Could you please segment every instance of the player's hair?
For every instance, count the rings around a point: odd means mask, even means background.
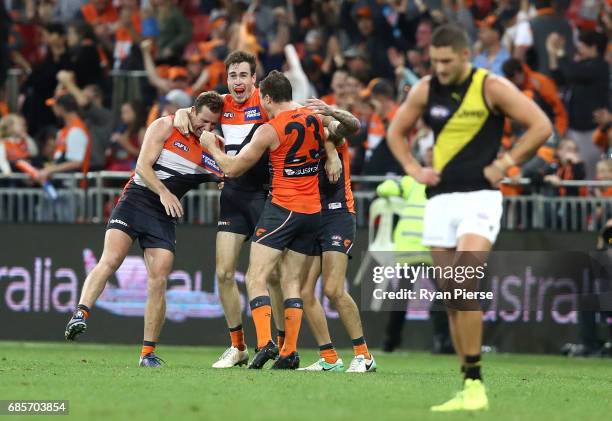
[[[446,24],[437,28],[432,34],[431,45],[436,48],[445,47],[451,47],[455,52],[459,52],[467,48],[469,48],[470,44],[467,34],[464,29],[454,24]]]
[[[273,102],[277,103],[284,102],[292,101],[292,88],[289,79],[282,73],[276,70],[272,70],[260,83],[260,90],[262,98],[269,95]]]
[[[214,91],[207,91],[199,94],[194,103],[196,113],[200,112],[204,106],[208,108],[211,112],[216,114],[221,112],[224,103],[223,98],[221,95]]]
[[[504,62],[502,66],[502,70],[506,78],[510,78],[514,77],[518,73],[522,73],[523,71],[522,63],[518,59],[514,58],[510,58]]]
[[[231,65],[238,64],[245,62],[249,64],[250,70],[251,75],[254,75],[256,71],[256,57],[249,53],[239,50],[233,52],[226,58],[224,63],[225,65],[226,72],[228,72]]]

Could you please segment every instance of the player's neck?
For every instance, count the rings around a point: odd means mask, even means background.
[[[295,102],[291,101],[287,101],[289,102],[283,102],[275,104],[273,109],[272,109],[270,113],[271,117],[275,117],[279,114],[286,111],[294,110],[300,107],[300,105]]]
[[[464,67],[460,76],[455,83],[455,85],[460,85],[464,83],[467,80],[471,73],[472,69],[472,65],[468,62]]]

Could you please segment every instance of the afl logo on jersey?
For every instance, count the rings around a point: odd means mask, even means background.
[[[224,111],[223,118],[232,119],[234,118],[234,113],[232,112],[225,112]]]
[[[244,112],[244,117],[245,121],[250,121],[257,120],[261,119],[261,112],[259,106],[253,106],[255,107],[250,107],[245,109]]]
[[[436,105],[432,107],[430,111],[430,115],[432,118],[443,119],[449,116],[450,112],[448,108],[441,106]]]
[[[175,141],[174,144],[174,146],[181,150],[185,152],[189,152],[189,147],[178,141]]]

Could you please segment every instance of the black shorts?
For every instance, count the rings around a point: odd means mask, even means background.
[[[327,251],[335,251],[346,254],[350,257],[350,253],[354,243],[356,228],[356,218],[354,214],[349,212],[337,212],[323,211],[321,215],[321,222],[316,241],[316,245],[313,255],[318,256]]]
[[[268,191],[252,192],[247,192],[227,187],[223,187],[220,197],[220,210],[218,224],[218,231],[239,234],[251,237],[255,231],[255,227],[263,211],[266,200],[268,195]]]
[[[153,248],[160,248],[169,250],[174,253],[176,242],[175,222],[169,218],[165,220],[154,216],[144,212],[134,205],[129,202],[129,199],[124,199],[118,203],[111,214],[106,229],[118,229],[129,235],[133,241],[137,239],[142,249]]]
[[[269,198],[265,204],[264,210],[258,223],[252,241],[276,249],[281,250],[288,249],[306,255],[312,255],[320,222],[320,213],[310,214],[304,214],[288,210],[271,202]]]

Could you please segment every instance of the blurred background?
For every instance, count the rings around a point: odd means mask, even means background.
[[[274,69],[284,71],[291,81],[296,102],[314,96],[353,112],[361,121],[361,130],[349,139],[352,178],[357,210],[359,256],[366,254],[380,221],[370,210],[380,184],[404,175],[386,145],[386,130],[400,103],[419,78],[431,73],[428,50],[432,32],[438,25],[452,21],[465,28],[473,42],[473,64],[505,77],[542,107],[554,124],[555,132],[532,160],[511,170],[502,189],[504,196],[503,230],[496,248],[508,250],[593,250],[609,246],[612,214],[612,159],[609,67],[612,62],[612,2],[608,0],[251,0],[3,0],[0,4],[0,276],[0,315],[8,321],[0,339],[61,339],[60,328],[78,299],[77,292],[101,249],[104,225],[135,165],[145,129],[154,119],[191,105],[198,93],[209,90],[226,93],[224,58],[238,48],[258,55],[258,79]],[[214,240],[219,192],[213,185],[190,192],[183,201],[186,213],[178,230],[179,248],[168,296],[175,303],[162,339],[177,343],[224,344],[225,332],[214,280]],[[611,315],[594,312],[580,318],[575,307],[563,310],[572,317],[554,318],[555,308],[541,308],[548,317],[493,318],[486,323],[490,348],[511,351],[558,352],[565,342],[564,353],[597,356],[610,349]],[[128,341],[140,327],[144,296],[141,259],[135,249],[101,299],[96,323],[112,326],[121,320],[124,336],[100,329],[89,341]],[[426,311],[406,312],[388,322],[389,315],[367,311],[364,317],[367,335],[391,351],[401,346],[442,350]],[[431,164],[433,135],[427,126],[420,122],[407,140],[424,165]],[[65,152],[65,133],[75,125],[86,129],[89,148],[69,153]],[[501,153],[513,146],[523,128],[507,120]],[[361,292],[351,283],[360,266],[360,257],[351,261],[348,278],[357,299]],[[59,165],[74,161],[70,171]],[[48,322],[23,329],[42,319]],[[404,338],[398,336],[405,319]],[[194,326],[202,335],[190,335]],[[337,317],[328,305],[330,318]],[[389,242],[397,243],[389,231]]]

